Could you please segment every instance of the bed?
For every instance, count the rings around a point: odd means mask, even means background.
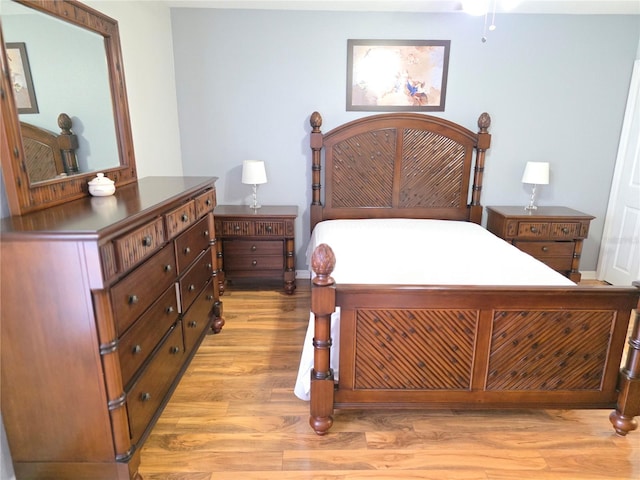
[[[31,182],[38,182],[78,173],[78,167],[76,153],[78,146],[78,138],[72,131],[72,120],[67,114],[61,113],[57,120],[61,132],[57,134],[25,122],[20,122],[21,131],[25,155],[25,165]]]
[[[334,409],[354,408],[475,409],[542,408],[614,408],[609,418],[617,434],[624,435],[638,427],[634,417],[640,414],[640,322],[635,314],[640,292],[635,287],[579,286],[483,229],[481,195],[486,151],[490,146],[490,116],[484,112],[478,119],[478,133],[443,118],[411,113],[375,115],[352,121],[322,134],[320,113],[311,114],[312,184],[310,262],[313,271],[310,325],[295,387],[296,395],[310,400],[310,425],[319,436],[327,433],[334,422]]]

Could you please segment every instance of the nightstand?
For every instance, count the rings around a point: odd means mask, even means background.
[[[284,282],[285,293],[292,294],[295,289],[295,267],[294,224],[298,210],[297,206],[263,206],[258,209],[237,205],[220,205],[215,208],[214,213],[220,292],[223,293],[225,280],[244,279],[258,280],[275,279]]]
[[[584,239],[587,238],[590,221],[596,217],[565,207],[539,207],[535,210],[529,211],[522,206],[493,206],[487,208],[488,215],[487,224],[488,230],[543,262],[555,270],[563,274],[576,283],[580,281],[579,263]]]

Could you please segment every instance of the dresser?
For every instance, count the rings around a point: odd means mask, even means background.
[[[1,269],[1,349],[2,413],[17,479],[64,479],[121,480],[137,478],[140,449],[206,334],[219,331],[224,324],[216,274],[213,208],[216,204],[215,177],[148,177],[118,188],[114,196],[84,198],[34,213],[3,219],[0,241]]]
[[[527,210],[522,206],[493,206],[487,208],[487,229],[493,233],[511,243],[523,251],[533,256],[577,283],[582,278],[579,270],[583,241],[587,237],[590,223],[595,217],[566,207],[548,206],[539,207],[535,210]]]
[[[219,278],[221,291],[224,291],[224,280],[242,279],[261,280],[271,279],[283,282],[285,292],[291,294],[295,291],[295,249],[294,242],[295,232],[294,225],[298,210],[296,206],[263,206],[258,209],[237,205],[221,205],[215,209],[215,224]]]

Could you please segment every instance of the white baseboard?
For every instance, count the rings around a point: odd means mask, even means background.
[[[596,280],[596,271],[581,271],[581,278],[585,280]]]
[[[311,272],[308,270],[296,270],[296,276],[295,274],[296,279],[310,279],[311,277]]]

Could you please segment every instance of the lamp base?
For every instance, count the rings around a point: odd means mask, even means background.
[[[255,184],[251,187],[253,188],[252,198],[252,202],[249,206],[249,208],[253,209],[257,209],[261,208],[261,206],[257,201],[257,190],[258,186],[259,185]]]
[[[525,211],[529,211],[537,210],[538,207],[535,205],[536,185],[534,184],[533,183],[531,196],[529,204],[525,207]]]

